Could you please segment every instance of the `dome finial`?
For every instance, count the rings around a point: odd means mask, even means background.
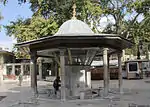
[[[76,5],[75,0],[73,0],[73,8],[72,6],[73,10],[73,15],[72,19],[76,19]]]

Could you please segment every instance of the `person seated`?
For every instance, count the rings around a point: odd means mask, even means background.
[[[61,84],[60,78],[61,77],[57,76],[53,83],[54,90],[55,92],[55,96],[57,93],[58,90],[59,92],[59,87],[61,86],[60,82]]]
[[[141,79],[142,77],[141,71],[139,69],[136,73],[136,77],[137,79]]]
[[[139,72],[138,71],[136,74],[136,78],[138,78],[139,80],[140,76]]]

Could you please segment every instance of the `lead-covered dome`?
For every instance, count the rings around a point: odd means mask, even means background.
[[[72,34],[81,34],[79,35],[86,34],[94,34],[94,33],[87,24],[79,20],[75,19],[70,19],[72,20],[69,20],[63,23],[60,27],[58,31],[55,35],[59,35]]]

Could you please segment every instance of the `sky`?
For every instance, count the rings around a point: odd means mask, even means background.
[[[20,17],[27,18],[32,16],[32,13],[29,7],[30,7],[30,4],[26,3],[27,4],[21,4],[23,5],[18,4],[18,0],[7,0],[9,1],[5,6],[2,4],[0,4],[0,11],[2,15],[5,18],[1,20],[0,21],[0,25],[9,25],[11,21],[15,21],[16,19]],[[0,34],[0,45],[8,47],[11,51],[12,50],[13,44],[16,43],[15,39],[12,37],[7,36],[5,33],[5,29],[3,28],[2,27]]]

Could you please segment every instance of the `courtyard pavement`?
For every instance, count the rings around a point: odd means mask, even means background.
[[[100,98],[84,100],[69,100],[65,102],[61,102],[60,100],[54,100],[47,98],[39,97],[38,99],[34,99],[32,95],[34,95],[33,94],[30,87],[30,81],[24,81],[22,85],[23,86],[18,86],[18,81],[5,81],[0,87],[0,107],[150,107],[150,79],[144,79],[140,80],[124,80],[123,82],[124,94],[119,94],[117,88],[118,90],[118,81],[116,80],[111,80],[110,85],[110,92],[108,97],[104,98]],[[38,81],[39,96],[41,96],[45,94],[46,93],[42,93],[45,88],[46,85],[51,83],[43,81]],[[92,88],[104,87],[103,86],[103,82],[102,80],[100,81],[92,81]]]

